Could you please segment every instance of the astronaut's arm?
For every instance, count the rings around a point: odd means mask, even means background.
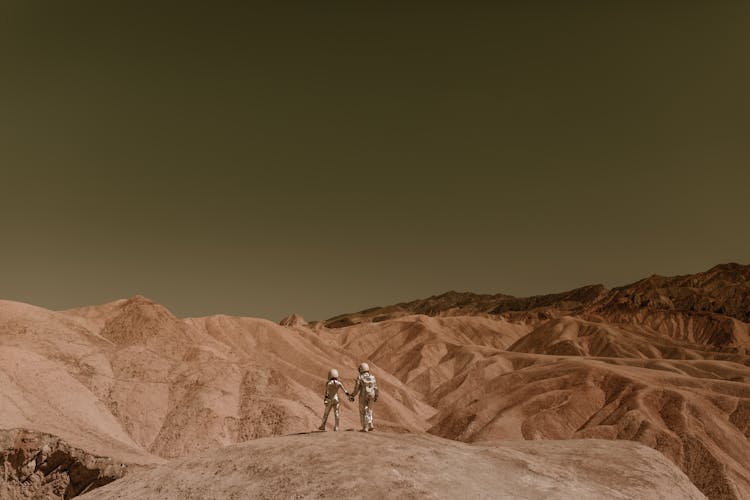
[[[355,397],[358,392],[360,388],[360,381],[358,377],[355,382],[355,384],[351,392],[348,396],[348,397],[350,401],[354,401]]]
[[[377,382],[375,379],[374,386],[374,401],[377,402],[379,395],[379,391],[377,383]]]
[[[338,387],[344,392],[347,397],[351,396],[350,395],[350,394],[346,389],[343,384],[339,380],[338,385]]]

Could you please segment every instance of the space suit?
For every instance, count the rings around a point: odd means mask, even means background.
[[[339,389],[343,390],[348,397],[349,395],[342,383],[338,380],[339,374],[336,369],[330,369],[328,376],[328,380],[325,387],[324,400],[325,408],[321,425],[318,430],[325,431],[325,426],[331,409],[334,409],[334,419],[335,417],[334,431],[338,431],[340,423],[340,403],[338,395]]]
[[[354,401],[355,397],[359,395],[359,408],[362,431],[366,432],[374,430],[372,409],[373,405],[378,399],[378,388],[376,379],[369,371],[369,367],[367,363],[362,363],[359,367],[359,375],[355,383],[354,388],[349,396],[350,401]]]

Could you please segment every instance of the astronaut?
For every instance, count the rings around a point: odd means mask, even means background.
[[[359,394],[359,409],[362,431],[366,432],[374,430],[372,409],[373,403],[377,402],[378,396],[378,390],[376,378],[369,372],[369,367],[367,363],[361,363],[359,366],[359,375],[355,383],[354,389],[349,396],[349,401],[354,401],[355,397]]]
[[[348,397],[350,395],[339,380],[339,374],[337,369],[331,369],[328,374],[328,380],[325,387],[324,400],[325,408],[323,416],[322,423],[318,429],[325,432],[325,426],[331,409],[333,408],[335,420],[334,431],[338,431],[340,423],[340,404],[338,394],[340,388]]]

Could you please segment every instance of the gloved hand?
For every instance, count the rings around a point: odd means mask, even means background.
[[[324,400],[324,404],[327,405],[330,403],[330,399],[327,397],[325,397]]]

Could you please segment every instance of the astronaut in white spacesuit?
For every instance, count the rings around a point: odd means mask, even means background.
[[[367,363],[361,363],[359,366],[359,375],[355,383],[354,388],[349,396],[350,401],[354,401],[355,397],[359,394],[359,408],[362,431],[366,432],[374,430],[372,409],[373,405],[378,400],[378,388],[376,378],[371,374]]]
[[[319,428],[320,431],[325,431],[325,426],[331,409],[334,409],[334,419],[335,417],[334,431],[338,431],[340,423],[340,403],[338,395],[338,391],[341,390],[348,396],[350,395],[339,380],[339,374],[337,369],[330,369],[328,376],[328,380],[325,387],[324,400],[325,408],[322,422]]]

